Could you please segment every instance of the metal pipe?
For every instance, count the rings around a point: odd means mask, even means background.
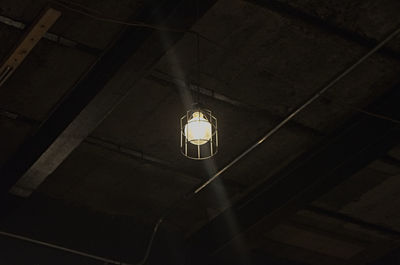
[[[3,71],[0,75],[0,87],[3,84],[10,74],[12,70],[12,67],[10,66],[6,66]]]
[[[264,136],[225,166],[199,187],[194,191],[194,195],[198,193],[206,187],[222,174],[253,150],[260,145],[267,139],[275,133],[282,127],[291,120],[301,111],[313,102],[318,98],[325,92],[334,85],[351,72],[360,64],[363,62],[393,38],[400,33],[400,27],[377,45],[353,64],[333,79],[309,99],[291,113],[271,130],[267,132]]]
[[[141,151],[134,150],[126,147],[121,146],[108,140],[92,136],[88,136],[84,141],[89,144],[99,146],[130,157],[145,161],[151,163],[159,164],[160,165],[171,169],[175,171],[177,171],[177,170],[172,164],[168,162],[149,155],[145,154]],[[186,172],[180,172],[178,173],[185,174],[187,173]]]
[[[131,265],[130,264],[124,263],[117,261],[98,256],[75,250],[64,247],[57,245],[29,238],[24,236],[18,235],[11,233],[0,231],[0,235],[20,240],[39,245],[58,250],[66,252],[80,256],[92,259],[103,262],[107,264],[127,265]]]

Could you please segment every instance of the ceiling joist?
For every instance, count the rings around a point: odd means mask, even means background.
[[[0,86],[5,82],[18,67],[43,36],[44,36],[49,29],[58,19],[61,15],[61,12],[57,10],[52,8],[47,8],[44,12],[37,20],[28,31],[14,50],[1,66],[0,69]]]

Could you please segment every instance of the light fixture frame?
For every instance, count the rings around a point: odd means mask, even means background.
[[[180,128],[181,126],[180,135],[180,145],[181,153],[185,156],[190,159],[197,160],[203,160],[208,159],[212,157],[218,153],[218,130],[217,117],[213,116],[211,111],[202,107],[198,104],[195,104],[192,108],[187,111],[185,115],[181,117],[180,122]],[[199,145],[194,144],[190,142],[185,134],[185,127],[193,116],[194,112],[201,112],[203,115],[211,125],[211,137],[205,144]]]

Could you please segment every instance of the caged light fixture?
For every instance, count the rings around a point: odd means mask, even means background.
[[[185,115],[181,119],[180,123],[181,127],[180,143],[181,152],[188,158],[196,160],[202,160],[207,159],[215,155],[218,150],[218,134],[217,119],[213,116],[211,111],[204,108],[196,102],[191,109],[187,111]]]
[[[180,147],[182,154],[191,159],[198,160],[204,160],[213,157],[218,151],[218,131],[217,120],[210,110],[203,107],[200,103],[200,91],[199,84],[200,68],[199,57],[200,51],[199,46],[199,34],[196,34],[197,47],[196,51],[197,69],[197,101],[193,104],[191,109],[187,110],[186,114],[180,118]]]

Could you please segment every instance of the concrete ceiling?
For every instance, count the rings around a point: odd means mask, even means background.
[[[256,142],[286,116],[400,25],[400,5],[396,0],[376,1],[353,1],[217,0],[189,29],[201,33],[199,66],[196,62],[196,36],[189,32],[178,37],[172,32],[157,31],[146,39],[134,54],[126,54],[128,60],[107,85],[112,94],[121,93],[119,103],[99,119],[99,123],[28,198],[18,200],[13,194],[0,222],[2,229],[98,255],[133,263],[141,258],[152,228],[159,217],[168,212],[162,239],[157,242],[155,252],[161,256],[168,253],[171,264],[181,264],[182,249],[205,225],[233,207],[246,205],[246,199],[264,186],[273,186],[280,172],[297,170],[296,161],[305,154],[319,155],[317,151],[325,146],[326,140],[353,129],[357,123],[366,119],[383,119],[398,132],[398,112],[388,120],[374,104],[382,97],[398,89],[400,62],[400,35],[329,90],[270,138],[196,196],[182,201],[170,211],[170,207]],[[388,149],[361,165],[345,179],[305,205],[285,209],[288,213],[279,218],[274,215],[263,217],[210,255],[208,264],[369,264],[397,247],[400,233],[399,199],[400,149],[395,140]],[[62,11],[62,16],[49,31],[75,45],[42,39],[0,90],[0,165],[5,167],[19,154],[21,146],[37,135],[86,74],[92,70],[122,35],[124,26],[114,21],[136,21],[141,11],[150,1],[59,1],[6,1],[0,1],[0,16],[29,26],[47,5]],[[191,96],[188,90],[179,86],[179,82],[197,84],[210,93],[199,98],[218,117],[220,150],[215,158],[202,162],[187,160],[179,151],[179,119],[185,112]],[[41,264],[54,263],[62,254],[36,250],[10,240],[10,250],[0,256],[0,264],[28,264],[24,258],[13,259],[13,251],[23,253]],[[25,31],[6,24],[0,22],[0,58],[6,58]],[[114,18],[102,22],[81,13],[89,13]],[[154,55],[158,46],[170,47],[161,56]],[[184,17],[173,25],[178,28],[187,23]],[[71,264],[90,264],[72,258]],[[157,258],[152,257],[149,264],[160,264]],[[7,245],[7,238],[1,238],[0,245]],[[145,67],[154,56],[158,60]],[[125,91],[118,87],[129,86]]]

